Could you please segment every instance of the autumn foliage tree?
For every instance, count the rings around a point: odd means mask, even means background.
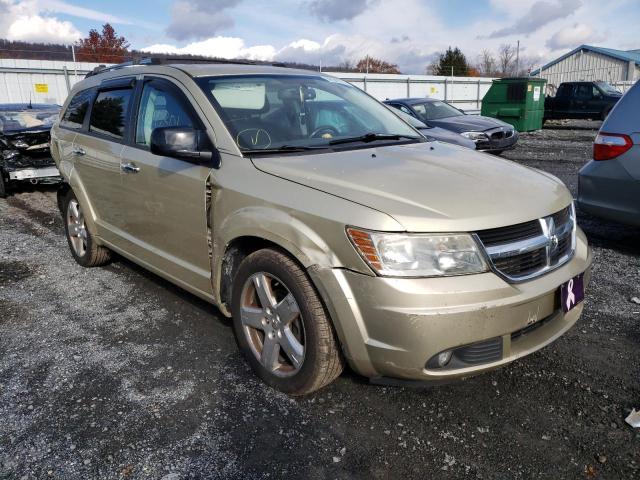
[[[102,26],[102,34],[95,29],[90,30],[88,37],[80,40],[76,43],[77,53],[77,60],[89,62],[108,63],[121,63],[127,58],[128,54],[129,42],[122,36],[118,36],[112,26],[108,22]]]
[[[358,61],[356,68],[357,72],[367,73],[380,73],[397,74],[401,73],[399,69],[397,64],[392,64],[377,58],[366,56]]]

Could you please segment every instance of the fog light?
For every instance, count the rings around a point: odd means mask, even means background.
[[[437,361],[438,367],[442,367],[446,366],[449,362],[451,358],[452,354],[452,353],[451,349],[447,351],[441,352],[437,357]]]

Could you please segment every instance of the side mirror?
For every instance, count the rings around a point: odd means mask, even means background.
[[[152,154],[187,160],[195,163],[212,165],[215,169],[220,167],[220,156],[211,143],[205,131],[195,129],[186,127],[160,127],[152,130],[150,142],[150,150]]]

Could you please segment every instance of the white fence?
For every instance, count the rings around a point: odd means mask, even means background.
[[[490,87],[493,79],[484,77],[450,77],[419,75],[372,74],[356,73],[325,72],[330,75],[336,76],[357,86],[370,94],[379,100],[412,97],[429,97],[446,101],[465,111],[480,111],[482,99]]]
[[[330,75],[338,77],[355,85],[380,100],[409,97],[428,97],[444,100],[465,111],[476,112],[481,109],[482,99],[490,87],[492,79],[483,77],[449,77],[417,75],[369,74],[357,73],[325,72]],[[73,85],[99,64],[67,61],[21,60],[0,59],[0,103],[53,103],[62,104]],[[634,82],[617,82],[613,84],[622,91],[627,91]]]
[[[71,61],[53,61],[14,59],[0,59],[0,103],[50,103],[62,104],[66,98],[68,93],[73,85],[84,78],[85,74],[99,64],[79,62],[75,64]]]
[[[99,64],[65,61],[23,60],[0,59],[0,103],[53,103],[62,104],[73,85]],[[461,77],[445,77],[413,75],[368,74],[325,72],[331,75],[341,78],[361,88],[380,100],[391,98],[414,97],[430,97],[445,100],[464,110],[480,110],[481,100],[491,84],[491,78]]]

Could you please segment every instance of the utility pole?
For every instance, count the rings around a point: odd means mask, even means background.
[[[451,77],[455,76],[454,75],[454,67],[452,64],[451,69]]]
[[[519,74],[519,50],[520,42],[518,39],[517,43],[516,62],[516,70],[515,75],[518,76]]]
[[[73,61],[74,65],[74,79],[76,83],[78,81],[77,74],[77,68],[75,51],[74,44],[71,45]]]

